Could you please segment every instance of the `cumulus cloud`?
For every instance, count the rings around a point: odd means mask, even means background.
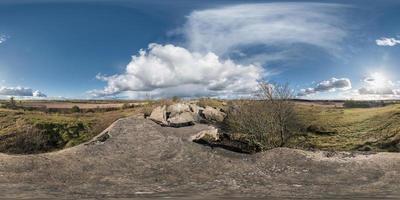
[[[376,40],[376,44],[379,46],[395,46],[399,44],[400,44],[400,40],[398,40],[394,38],[389,38],[383,37],[381,38]]]
[[[128,64],[124,73],[110,76],[97,75],[98,79],[106,82],[107,86],[102,90],[93,90],[88,93],[95,97],[100,97],[118,95],[123,93],[132,97],[139,98],[145,95],[150,95],[159,97],[174,96],[192,97],[201,96],[226,96],[247,95],[253,92],[257,89],[258,81],[262,79],[265,73],[262,67],[255,65],[240,65],[228,59],[226,60],[221,59],[215,54],[210,52],[206,53],[200,53],[192,52],[184,48],[172,45],[149,44],[147,51],[141,50],[138,55],[132,57],[132,61]]]
[[[29,97],[45,97],[47,96],[43,93],[37,90],[32,90],[31,88],[17,87],[0,87],[0,95],[5,96],[19,96],[24,97],[22,96]]]
[[[301,89],[299,93],[298,92],[298,96],[306,96],[312,94],[314,94],[320,92],[333,92],[337,90],[348,90],[352,88],[351,83],[351,81],[347,78],[334,78],[333,76],[333,78],[319,82],[316,86],[316,87],[311,88]]]
[[[377,73],[373,73],[363,79],[363,85],[359,90],[358,88],[358,93],[361,95],[394,95],[399,94],[395,84],[390,80],[386,78],[383,74]]]
[[[398,93],[395,90],[389,87],[387,87],[379,89],[372,88],[366,87],[360,87],[362,88],[358,89],[359,94],[364,95],[392,95]]]
[[[234,52],[241,54],[242,47],[247,48],[254,46],[272,47],[282,51],[282,55],[273,54],[280,59],[287,59],[290,55],[287,50],[292,49],[292,45],[303,44],[315,46],[323,49],[332,54],[336,54],[341,48],[340,44],[348,34],[343,25],[343,21],[338,13],[344,12],[344,6],[336,4],[306,3],[260,3],[256,4],[245,4],[195,11],[190,14],[187,18],[187,22],[182,31],[186,39],[188,48],[195,51],[204,52],[211,51],[221,56],[228,55]],[[268,56],[263,56],[257,55],[256,59],[263,58],[268,59]]]

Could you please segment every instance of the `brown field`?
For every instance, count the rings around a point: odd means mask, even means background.
[[[337,108],[343,107],[344,102],[331,102],[315,101],[295,101],[295,103],[299,105],[312,106],[312,105],[315,106],[332,107],[339,107]]]
[[[124,104],[135,105],[144,105],[148,103],[146,102],[123,102],[95,101],[86,101],[88,102],[83,101],[79,102],[67,101],[24,101],[19,103],[24,107],[45,108],[67,109],[77,106],[82,109],[86,109],[105,108],[121,108]]]

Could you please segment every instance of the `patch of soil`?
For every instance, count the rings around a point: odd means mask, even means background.
[[[308,132],[314,133],[320,135],[325,135],[329,136],[337,134],[337,132],[335,131],[328,130],[323,127],[315,125],[311,125],[307,127],[306,130]]]

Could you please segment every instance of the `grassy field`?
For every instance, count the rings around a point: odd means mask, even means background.
[[[81,109],[112,108],[120,108],[124,106],[124,104],[134,105],[139,106],[137,105],[142,105],[148,103],[148,101],[132,101],[114,100],[116,101],[110,100],[84,100],[66,101],[62,101],[40,100],[26,100],[24,101],[16,100],[16,105],[21,107],[32,108],[39,108],[62,109],[68,109],[74,107],[72,106],[77,106],[81,108]],[[9,102],[9,100],[0,100],[0,104],[5,104]]]
[[[73,146],[89,140],[102,131],[118,119],[124,117],[140,112],[141,108],[118,109],[110,111],[96,110],[88,112],[83,110],[77,113],[58,113],[38,111],[29,111],[21,109],[12,110],[2,108],[0,111],[0,152],[23,154],[26,153],[35,153],[46,152]]]
[[[295,106],[298,112],[299,118],[305,126],[300,134],[290,140],[290,145],[307,148],[313,148],[327,150],[362,150],[367,151],[371,150],[376,151],[399,151],[400,145],[400,104],[389,105],[384,107],[370,108],[341,108],[313,105],[306,105],[302,104]]]
[[[173,101],[163,100],[136,104],[131,107],[123,107],[127,103],[132,104],[138,102],[109,102],[105,101],[99,102],[24,102],[16,109],[0,108],[0,152],[20,154],[48,152],[74,146],[89,140],[98,134],[119,118],[137,114],[149,114],[156,105],[173,103]],[[370,108],[345,108],[336,105],[332,106],[318,103],[303,103],[296,103],[295,109],[302,127],[299,133],[290,138],[286,146],[295,148],[310,149],[337,150],[386,151],[400,151],[400,104],[394,104],[382,107]],[[208,99],[201,99],[196,103],[201,106],[210,106],[226,109],[230,102]],[[25,107],[30,105],[45,105],[46,109],[30,110]],[[82,105],[80,112],[71,112],[73,105]]]

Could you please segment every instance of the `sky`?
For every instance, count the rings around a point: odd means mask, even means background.
[[[0,0],[0,98],[8,98],[12,96],[23,99],[128,99],[167,98],[175,96],[193,98],[199,97],[240,98],[251,97],[257,90],[259,82],[289,83],[298,99],[400,99],[400,11],[400,1],[392,0],[301,1],[179,0],[152,1],[148,0],[23,0],[17,1]]]

